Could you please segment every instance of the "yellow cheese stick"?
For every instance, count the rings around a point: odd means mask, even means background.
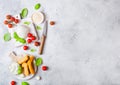
[[[31,74],[35,74],[34,65],[33,67],[33,62],[30,60],[27,62],[29,70]]]
[[[18,64],[21,64],[25,62],[29,59],[29,56],[27,54],[26,56],[18,60]]]
[[[27,62],[29,70],[31,74],[35,74],[34,65],[33,67],[33,62],[35,57],[31,55],[29,61]]]
[[[30,59],[32,63],[35,57],[31,55],[30,58]]]
[[[29,72],[27,63],[23,63],[22,66],[24,70],[24,75],[27,76],[29,75]]]

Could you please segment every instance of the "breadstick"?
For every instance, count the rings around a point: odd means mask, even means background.
[[[27,63],[23,63],[22,66],[24,70],[24,75],[27,76],[29,75],[29,72]]]
[[[29,59],[29,56],[27,54],[26,56],[22,58],[19,60],[18,61],[19,64],[21,64],[25,62]]]
[[[31,55],[30,58],[30,59],[32,63],[35,57]]]
[[[35,74],[35,71],[33,66],[33,62],[30,60],[27,62],[29,70],[31,74]]]

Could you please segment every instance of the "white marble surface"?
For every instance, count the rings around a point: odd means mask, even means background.
[[[8,66],[10,62],[10,60],[8,56],[8,52],[16,49],[13,49],[14,45],[10,42],[6,43],[3,40],[3,34],[7,31],[6,26],[3,25],[3,21],[7,13],[15,14],[20,12],[21,9],[25,7],[29,8],[32,12],[34,4],[40,2],[42,6],[42,10],[47,14],[48,20],[54,20],[58,23],[53,27],[49,26],[47,42],[46,41],[45,51],[44,55],[40,56],[42,57],[44,61],[44,65],[48,65],[50,69],[46,72],[41,71],[39,66],[39,71],[37,75],[40,75],[42,78],[42,80],[38,81],[34,78],[33,79],[28,81],[31,85],[120,85],[120,8],[120,0],[0,0],[0,36],[0,72],[0,85],[8,85],[11,80],[15,80],[19,83],[16,85],[20,85],[21,80],[17,80],[14,76],[12,76],[8,70]],[[34,54],[38,56],[37,52]],[[16,51],[21,50],[20,48]]]

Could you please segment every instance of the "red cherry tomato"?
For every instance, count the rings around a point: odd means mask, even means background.
[[[19,23],[19,19],[15,19],[15,21],[14,21],[16,24]]]
[[[35,42],[34,44],[35,46],[39,46],[40,44],[40,42]]]
[[[12,24],[8,24],[8,27],[11,28],[14,26]]]
[[[42,66],[42,70],[45,71],[49,68],[46,66]]]
[[[11,21],[15,21],[15,18],[13,17],[10,18]]]
[[[27,42],[30,43],[33,41],[30,39],[28,39]]]
[[[28,37],[32,37],[33,36],[32,33],[28,33],[27,35]]]
[[[52,21],[51,20],[50,25],[55,25],[55,23],[56,22]]]
[[[6,25],[9,23],[6,19],[4,22],[5,26]]]
[[[34,36],[31,37],[32,40],[36,40],[36,37]]]
[[[11,17],[11,15],[6,15],[6,19],[10,19]]]
[[[28,50],[28,46],[23,46],[24,51],[25,50]]]
[[[17,83],[15,81],[11,81],[11,85],[15,85]]]

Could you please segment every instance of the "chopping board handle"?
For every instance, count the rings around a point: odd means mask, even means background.
[[[45,42],[46,36],[43,35],[41,38],[41,41],[39,53],[42,54],[43,52]]]

